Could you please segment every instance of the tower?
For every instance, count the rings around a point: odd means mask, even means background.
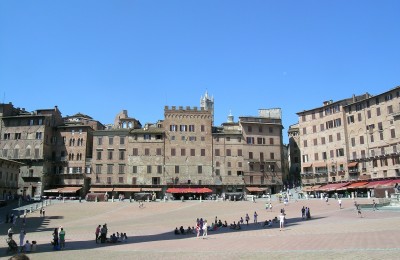
[[[204,110],[211,111],[212,119],[212,125],[214,122],[214,98],[209,96],[208,93],[208,91],[207,90],[204,96],[201,96],[200,103],[200,107],[204,109]]]

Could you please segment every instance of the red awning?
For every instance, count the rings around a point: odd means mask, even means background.
[[[266,188],[254,187],[246,187],[246,189],[250,192],[262,192],[266,190]]]
[[[378,180],[380,181],[374,181],[368,183],[368,185],[367,183],[365,187],[369,189],[371,189],[381,185],[384,185],[388,183],[392,182],[392,180]]]
[[[318,190],[321,191],[333,191],[343,187],[349,184],[350,183],[346,182],[344,183],[334,183],[328,184],[324,186],[319,188]]]
[[[312,166],[312,163],[303,163],[301,166],[304,168],[308,168]]]
[[[81,189],[83,188],[81,187],[64,187],[58,192],[61,193],[75,193]]]
[[[314,162],[313,165],[315,168],[326,168],[327,167],[327,163],[325,162]]]
[[[362,182],[356,182],[351,184],[347,186],[336,189],[337,190],[344,190],[351,189],[364,188],[364,186],[369,182],[365,182],[366,181]]]
[[[347,166],[350,167],[348,168],[355,167],[358,165],[358,162],[350,162],[350,164],[349,162]]]
[[[211,189],[207,188],[169,188],[165,191],[168,193],[211,193],[212,191]]]

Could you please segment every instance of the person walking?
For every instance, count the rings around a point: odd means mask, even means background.
[[[285,217],[285,216],[282,212],[279,217],[280,223],[280,231],[282,231],[284,227]]]
[[[25,238],[26,233],[24,229],[21,229],[19,236],[20,240],[20,242],[21,252],[22,252],[24,244]]]
[[[99,237],[100,233],[101,225],[98,225],[95,232],[96,239],[95,237],[96,245],[98,243],[98,239],[101,237]]]
[[[200,236],[200,228],[201,230],[200,225],[199,221],[197,221],[196,228],[197,238],[201,237]]]
[[[269,207],[271,213],[272,211],[272,207],[273,207],[271,202],[269,202]]]
[[[247,225],[248,225],[250,218],[248,214],[249,213],[246,213],[245,220]]]
[[[61,249],[65,248],[65,231],[63,229],[62,227],[59,233],[60,247]]]
[[[254,213],[254,223],[258,223],[257,219],[258,215],[256,211]]]
[[[373,206],[372,204],[373,208],[373,211],[377,210],[377,205],[374,199],[373,200]]]
[[[341,210],[342,208],[342,200],[340,199],[339,198],[338,203]]]
[[[302,218],[303,219],[307,218],[306,217],[306,208],[303,206],[301,210]]]
[[[203,239],[207,238],[207,233],[208,229],[207,220],[204,220],[203,227],[202,226],[203,232]]]

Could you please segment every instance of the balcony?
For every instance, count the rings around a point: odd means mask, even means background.
[[[349,174],[358,174],[359,173],[359,169],[357,168],[350,168],[349,170]]]
[[[41,181],[41,176],[33,174],[34,173],[22,173],[20,174],[21,178],[25,181],[23,182],[37,182]]]
[[[338,173],[339,176],[344,176],[345,175],[345,171],[343,170],[339,170]]]
[[[337,176],[337,172],[335,171],[330,171],[329,174],[329,176]]]

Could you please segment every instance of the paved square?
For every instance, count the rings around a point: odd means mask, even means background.
[[[343,199],[344,209],[340,209],[336,200],[331,199],[327,205],[325,201],[317,199],[307,200],[291,201],[287,207],[274,200],[272,212],[264,208],[266,200],[232,202],[198,201],[150,202],[142,209],[134,202],[78,202],[54,203],[46,208],[46,218],[41,218],[38,211],[28,215],[26,228],[27,234],[25,239],[38,241],[38,252],[28,254],[31,259],[188,259],[203,259],[207,258],[230,259],[265,259],[270,256],[285,259],[398,259],[400,254],[400,209],[363,210],[363,218],[358,217],[351,199]],[[208,239],[198,239],[194,235],[174,235],[173,230],[177,227],[195,226],[196,218],[206,218],[210,224],[217,217],[223,221],[230,223],[244,217],[247,212],[250,216],[250,225],[243,225],[242,230],[232,230],[224,227],[217,231],[208,231]],[[128,243],[106,244],[95,244],[94,236],[96,225],[108,224],[109,233],[124,232],[128,235]],[[253,213],[257,210],[259,222],[278,216],[281,208],[285,208],[288,222],[283,232],[279,230],[279,223],[270,228],[262,228],[260,224],[253,224]],[[66,232],[66,250],[53,252],[51,244],[53,229],[62,225]],[[312,220],[301,220],[301,206],[310,207]],[[0,240],[0,259],[7,259],[5,239]],[[14,239],[19,243],[19,231],[23,221],[20,221],[15,229]],[[5,238],[9,225],[1,224],[1,231]],[[359,199],[358,203],[369,203],[373,200]]]

